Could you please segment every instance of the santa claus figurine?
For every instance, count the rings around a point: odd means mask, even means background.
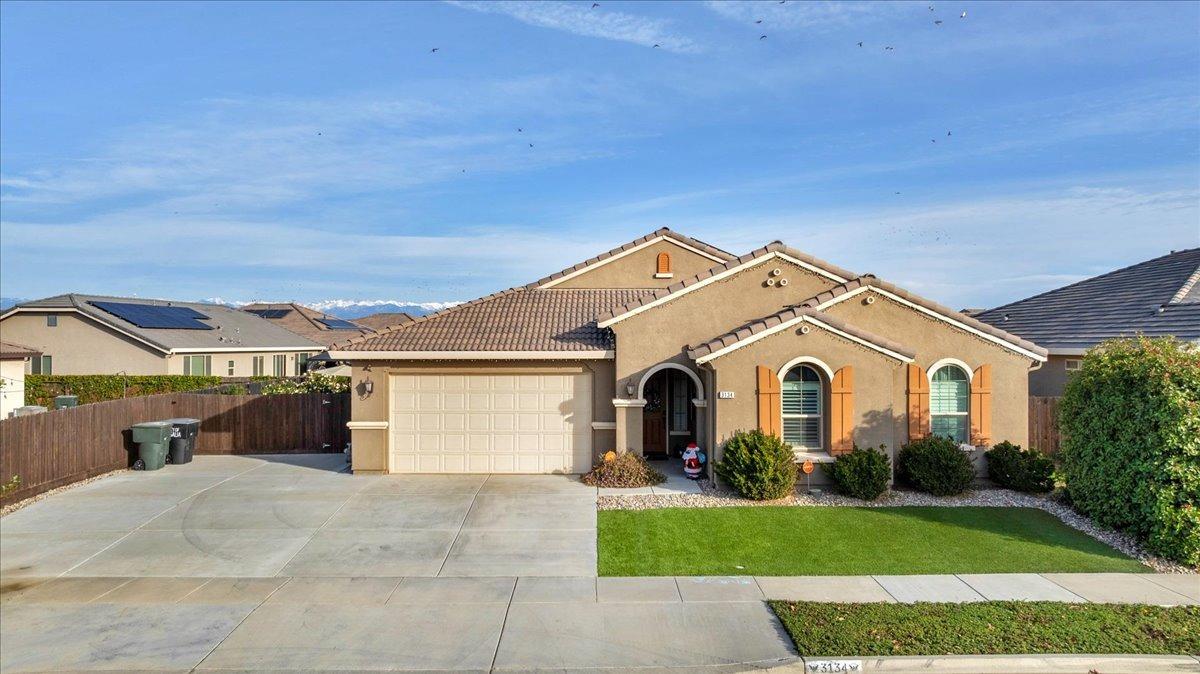
[[[704,454],[700,451],[698,445],[693,442],[687,445],[682,455],[685,476],[691,479],[702,479],[702,468],[705,458]]]

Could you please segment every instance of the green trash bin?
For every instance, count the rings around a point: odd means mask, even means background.
[[[132,441],[138,444],[139,456],[132,467],[136,470],[157,470],[162,468],[165,464],[168,447],[172,434],[173,426],[170,422],[162,421],[154,421],[132,425]]]

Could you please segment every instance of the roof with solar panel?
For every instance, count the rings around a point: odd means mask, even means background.
[[[298,303],[251,303],[240,308],[244,311],[255,314],[295,333],[324,345],[328,345],[361,335],[373,334],[374,330],[366,326],[321,312]]]
[[[150,299],[72,294],[66,294],[18,304],[4,313],[56,310],[73,310],[101,324],[124,333],[166,352],[176,349],[210,349],[215,352],[223,350],[323,348],[325,342],[311,340],[258,315],[223,305]]]

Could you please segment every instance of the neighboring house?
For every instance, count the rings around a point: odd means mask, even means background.
[[[0,331],[4,339],[26,344],[42,352],[42,356],[31,361],[30,373],[48,374],[207,374],[221,376],[291,376],[299,373],[304,360],[322,351],[324,346],[249,313],[221,305],[73,294],[67,294],[19,304],[0,314]]]
[[[354,319],[355,323],[368,327],[374,330],[379,330],[396,325],[411,321],[415,318],[406,312],[380,312]]]
[[[1137,336],[1173,336],[1192,342],[1200,342],[1200,248],[1178,251],[1009,304],[975,314],[976,318],[1008,332],[1020,335],[1048,349],[1050,358],[1045,365],[1030,374],[1030,394],[1036,396],[1060,396],[1072,371],[1079,369],[1083,353],[1106,339]]]
[[[325,347],[358,335],[370,334],[375,331],[360,324],[320,312],[297,303],[253,303],[240,307],[245,311],[302,336]],[[323,353],[321,354],[306,354],[304,359],[297,364],[297,375],[309,369],[320,369],[323,374],[334,376],[348,376],[350,372],[348,367],[337,365]]]
[[[694,440],[719,460],[721,444],[736,430],[758,428],[781,435],[801,456],[824,462],[853,446],[885,446],[890,454],[910,438],[937,432],[980,446],[1003,440],[1026,444],[1028,370],[1046,360],[1042,348],[871,276],[860,276],[775,242],[740,257],[664,228],[548,277],[333,346],[329,356],[353,365],[352,441],[355,472],[585,472],[606,450],[623,449],[664,458]]]
[[[22,345],[0,340],[0,419],[5,419],[10,417],[15,409],[25,405],[24,398],[24,378],[27,365],[32,359],[39,358],[43,355],[37,350]]]

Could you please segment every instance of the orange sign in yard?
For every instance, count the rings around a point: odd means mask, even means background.
[[[814,470],[814,465],[812,460],[806,460],[802,465],[802,471],[806,474],[811,474]]]

